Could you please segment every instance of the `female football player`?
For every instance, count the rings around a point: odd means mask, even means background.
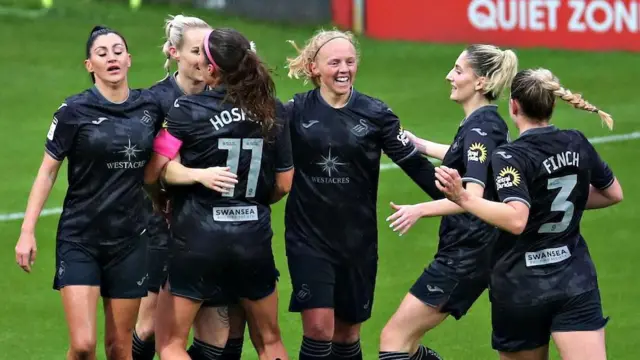
[[[562,359],[605,360],[606,356],[604,328],[608,320],[603,315],[595,267],[579,227],[584,210],[612,206],[623,199],[621,186],[610,169],[583,134],[576,130],[561,130],[550,124],[557,97],[577,108],[598,114],[611,129],[613,122],[610,116],[562,86],[557,78],[547,69],[530,69],[519,72],[513,81],[509,106],[510,114],[520,133],[520,137],[511,143],[500,146],[492,155],[492,168],[499,200],[495,202],[484,199],[464,189],[458,171],[444,166],[438,169],[439,188],[454,202],[469,212],[501,230],[497,244],[490,286],[493,331],[492,344],[503,360],[548,359],[550,336],[554,341]]]

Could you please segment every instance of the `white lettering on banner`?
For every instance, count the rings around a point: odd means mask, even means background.
[[[519,30],[547,31],[556,31],[558,26],[557,17],[558,10],[561,4],[560,0],[472,0],[468,8],[468,18],[471,24],[476,28],[480,30],[513,30],[517,26]]]
[[[213,207],[213,217],[215,221],[226,222],[237,222],[254,221],[258,220],[258,215],[257,206],[238,206],[234,207]]]
[[[567,246],[563,246],[556,248],[549,248],[534,252],[526,252],[525,255],[526,266],[531,267],[551,264],[560,262],[567,259],[571,257],[571,254]]]
[[[617,0],[612,2],[605,0],[571,0],[567,1],[553,0],[472,0],[467,9],[467,16],[471,25],[478,30],[501,30],[505,31],[518,30],[526,30],[535,32],[564,30],[575,33],[590,32],[599,33],[614,32],[619,33],[623,32],[638,33],[640,26],[640,1],[629,1]],[[567,24],[558,24],[558,18],[568,18]],[[559,12],[566,12],[568,16],[559,16]]]
[[[630,2],[627,4],[622,1],[615,1],[613,5],[604,0],[570,0],[568,3],[572,11],[568,26],[569,32],[581,32],[590,31],[602,33],[611,31],[613,25],[614,31],[619,33],[625,30],[635,33],[638,31],[638,25],[640,22],[638,15],[639,2]],[[598,16],[598,12],[605,17]]]

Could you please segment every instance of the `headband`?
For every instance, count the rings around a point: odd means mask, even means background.
[[[322,47],[323,47],[332,40],[342,38],[347,40],[350,42],[349,38],[344,35],[338,35],[330,38],[321,45],[318,48],[314,54],[315,55],[311,58],[314,59],[315,59],[318,53]]]
[[[209,46],[209,38],[211,34],[214,30],[212,28],[206,35],[204,38],[204,46],[205,53],[208,59],[215,69],[218,67],[211,54]]]

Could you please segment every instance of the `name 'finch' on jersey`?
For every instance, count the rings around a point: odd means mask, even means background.
[[[596,271],[584,239],[580,233],[580,222],[585,209],[591,185],[599,189],[605,189],[613,183],[614,177],[612,172],[583,134],[575,130],[560,130],[552,126],[525,131],[514,143],[500,147],[493,155],[493,168],[498,196],[502,202],[519,201],[530,207],[528,223],[522,234],[518,235],[502,232],[496,248],[496,263],[492,272],[491,287],[492,299],[501,303],[535,305],[562,298],[578,295],[597,288]]]

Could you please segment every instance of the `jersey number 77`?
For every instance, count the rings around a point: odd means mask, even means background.
[[[220,138],[218,141],[218,147],[219,149],[228,151],[226,165],[233,173],[237,174],[239,165],[240,157],[242,151],[251,151],[251,156],[250,167],[248,173],[246,190],[245,194],[245,198],[251,198],[255,197],[258,183],[261,166],[264,140],[260,138],[247,138],[243,139],[233,138]],[[234,197],[236,189],[222,194],[223,197]]]

